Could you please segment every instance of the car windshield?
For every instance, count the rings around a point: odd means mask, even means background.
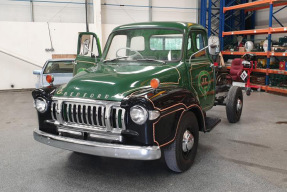
[[[125,30],[117,31],[112,34],[108,45],[108,49],[104,57],[104,62],[111,61],[128,61],[155,62],[161,64],[168,62],[177,61],[181,59],[182,53],[183,34],[182,31],[167,29],[133,29],[131,30]]]
[[[73,73],[73,61],[49,61],[46,66],[45,71],[44,69],[44,74],[55,73]]]

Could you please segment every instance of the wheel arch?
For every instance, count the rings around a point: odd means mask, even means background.
[[[197,119],[199,128],[199,131],[206,132],[205,122],[205,118],[203,113],[201,109],[198,107],[190,107],[192,108],[188,109],[188,111],[193,112],[195,115]]]

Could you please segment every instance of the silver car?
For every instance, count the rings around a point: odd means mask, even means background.
[[[53,85],[54,84],[55,85],[67,83],[73,76],[74,59],[53,59],[46,61],[46,62],[41,70],[34,70],[32,74],[37,75],[38,79],[36,84],[36,88],[39,88],[44,87],[49,85],[49,84],[46,80],[46,76],[50,74],[53,75],[54,79]]]

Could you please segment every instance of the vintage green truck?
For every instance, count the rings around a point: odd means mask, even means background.
[[[206,117],[206,111],[211,109],[216,104],[226,105],[228,120],[232,123],[239,121],[242,112],[243,98],[241,89],[237,87],[231,87],[226,97],[216,98],[216,89],[215,70],[209,52],[214,50],[214,43],[209,45],[205,29],[199,24],[179,22],[146,22],[123,25],[114,29],[109,37],[102,54],[98,38],[94,33],[84,32],[79,34],[78,47],[73,79],[66,84],[57,87],[53,86],[51,77],[49,77],[50,86],[32,91],[34,104],[38,114],[39,127],[34,130],[34,139],[42,143],[52,146],[77,152],[107,157],[141,160],[151,160],[160,159],[163,153],[168,168],[176,172],[182,172],[190,168],[196,156],[199,138],[199,131],[208,132],[220,122],[219,118]]]

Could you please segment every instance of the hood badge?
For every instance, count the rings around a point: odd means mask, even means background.
[[[92,98],[102,99],[101,98],[107,99],[110,97],[107,93],[106,95],[98,94],[95,98],[95,94],[93,94],[93,93],[88,96],[87,92],[86,94],[85,92],[82,97],[85,98],[89,98],[87,97]],[[73,92],[72,91],[69,95],[68,92],[64,92],[63,96],[68,96],[68,94],[71,98],[72,96],[76,97],[80,97],[81,95],[80,91],[79,93],[78,91],[76,94]]]

